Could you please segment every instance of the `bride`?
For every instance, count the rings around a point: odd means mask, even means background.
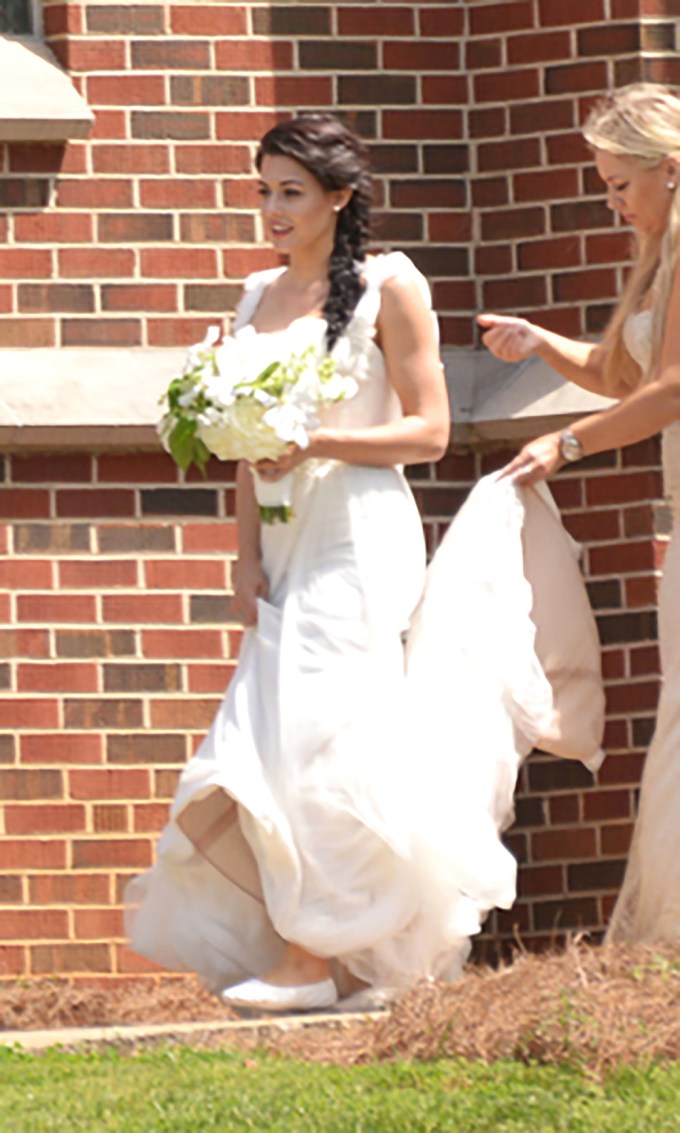
[[[248,277],[233,333],[258,364],[300,353],[309,345],[328,348],[340,373],[356,380],[357,394],[324,410],[305,450],[291,445],[278,460],[238,466],[237,481],[238,558],[233,609],[247,627],[236,672],[207,738],[184,770],[153,868],[128,886],[128,928],[133,948],[171,970],[193,970],[229,1004],[279,1011],[324,1008],[364,987],[364,1001],[425,977],[456,978],[487,911],[514,900],[516,863],[498,837],[510,817],[518,763],[539,735],[533,723],[553,705],[546,678],[536,662],[531,588],[523,576],[519,534],[523,510],[517,490],[484,489],[477,516],[466,507],[441,548],[430,581],[435,603],[424,601],[425,553],[421,519],[401,466],[438,460],[448,444],[449,410],[427,283],[405,254],[366,255],[371,187],[364,148],[332,114],[308,113],[274,127],[262,140],[257,157],[265,234],[288,265]],[[564,666],[556,675],[582,732],[593,687],[583,642],[598,646],[578,569],[555,514],[533,493],[540,539],[573,574],[567,633],[572,633],[572,669],[587,691],[579,698]],[[293,476],[291,522],[261,524],[256,491]],[[565,755],[560,711],[552,740]],[[407,672],[403,636],[409,628]]]
[[[680,269],[680,97],[672,90],[656,84],[640,83],[620,88],[593,109],[583,133],[593,151],[597,170],[607,189],[609,207],[634,227],[639,248],[635,266],[601,345],[569,340],[521,319],[492,315],[479,316],[485,344],[502,360],[519,361],[536,352],[570,380],[587,389],[621,399],[612,409],[578,420],[573,429],[544,436],[526,445],[505,470],[517,483],[528,486],[551,475],[567,461],[644,440],[662,430],[665,485],[673,506],[674,526],[666,557],[659,606],[659,628],[663,682],[655,735],[645,763],[636,828],[624,882],[608,932],[609,940],[650,941],[680,941],[680,602]]]
[[[356,396],[327,410],[304,451],[292,444],[280,459],[257,465],[258,476],[272,482],[294,471],[293,520],[261,526],[251,467],[241,462],[237,474],[238,559],[233,609],[248,627],[238,669],[209,735],[182,776],[169,825],[160,840],[157,865],[129,887],[132,946],[168,967],[196,970],[231,1003],[285,1009],[330,1006],[338,995],[330,958],[337,958],[362,981],[398,980],[409,967],[408,930],[420,904],[419,879],[408,867],[408,825],[399,755],[403,668],[402,634],[422,592],[425,558],[421,521],[400,465],[439,459],[449,440],[448,402],[426,282],[403,254],[366,256],[371,188],[366,152],[355,135],[331,114],[305,114],[275,127],[262,139],[257,156],[264,234],[288,265],[249,276],[233,328],[236,336],[259,353],[271,345],[272,357],[285,356],[321,342],[360,384]]]

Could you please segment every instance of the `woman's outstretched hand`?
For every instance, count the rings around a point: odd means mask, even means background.
[[[528,486],[548,478],[560,469],[565,462],[561,454],[560,433],[550,433],[530,442],[501,470],[499,478],[509,477],[516,483],[522,486]]]
[[[487,330],[482,336],[483,343],[496,357],[505,362],[522,362],[538,350],[542,341],[539,328],[522,318],[489,313],[477,315],[477,323]]]

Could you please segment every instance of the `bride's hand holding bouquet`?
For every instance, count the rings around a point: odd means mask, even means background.
[[[309,444],[309,432],[317,426],[319,409],[354,395],[357,388],[355,379],[337,373],[335,361],[323,348],[311,345],[302,352],[283,359],[271,357],[271,347],[251,340],[244,344],[232,337],[221,338],[220,327],[210,327],[204,341],[189,350],[183,373],[172,380],[161,401],[167,408],[157,428],[164,446],[183,471],[193,463],[203,472],[211,454],[222,460],[245,460],[253,466],[256,491],[262,522],[288,521],[292,516],[291,498],[293,470],[302,462]]]

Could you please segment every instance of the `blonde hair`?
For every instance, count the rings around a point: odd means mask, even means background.
[[[612,389],[622,382],[632,388],[652,378],[658,368],[680,232],[680,190],[673,193],[667,224],[661,233],[638,237],[636,260],[618,305],[605,332],[603,344],[608,350],[605,371],[606,382]],[[680,97],[670,88],[658,84],[641,82],[619,88],[595,105],[583,126],[583,136],[592,148],[635,160],[643,168],[652,169],[669,157],[680,160]],[[642,376],[625,346],[623,331],[627,318],[642,306],[645,296],[654,287],[651,360],[648,369]]]

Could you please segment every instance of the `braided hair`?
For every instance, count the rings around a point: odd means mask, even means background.
[[[328,275],[330,289],[322,312],[327,324],[326,341],[330,352],[348,324],[365,287],[359,274],[366,255],[366,248],[370,227],[370,212],[372,189],[367,150],[357,136],[335,115],[325,112],[304,112],[289,120],[278,124],[265,134],[260,143],[255,162],[258,172],[266,155],[282,155],[295,160],[311,173],[326,192],[350,187],[353,191],[350,200],[338,213]]]

